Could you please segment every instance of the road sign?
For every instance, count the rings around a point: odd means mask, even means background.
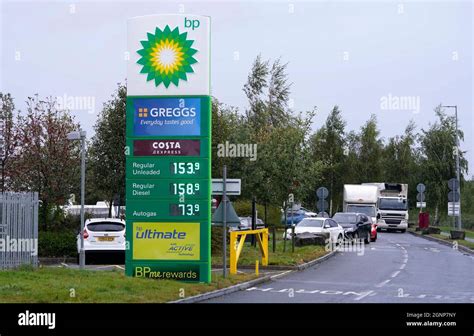
[[[418,193],[416,197],[417,201],[420,202],[424,202],[426,198],[424,193]]]
[[[419,183],[416,188],[419,193],[423,193],[424,192],[426,188],[424,184],[423,183]]]
[[[426,202],[417,202],[417,208],[426,208]]]
[[[460,207],[460,203],[458,202],[448,202],[448,216],[459,216]]]
[[[457,179],[455,178],[451,178],[448,182],[448,186],[450,190],[458,190],[459,188],[459,183]]]
[[[317,205],[318,211],[322,212],[327,210],[329,205],[327,201],[323,199],[321,199],[317,201]]]
[[[227,198],[226,207],[226,224],[234,224],[232,225],[228,225],[231,226],[236,226],[240,224],[240,220],[234,208],[229,200]],[[224,203],[222,200],[214,213],[212,217],[212,221],[213,225],[216,224],[222,226],[223,222]]]
[[[126,251],[126,275],[131,276],[170,279],[199,282],[211,282],[210,238],[211,212],[211,186],[218,190],[219,183],[211,183],[211,108],[210,83],[210,17],[186,14],[182,15],[150,15],[129,19],[127,31],[127,49],[130,53],[130,59],[127,63],[126,134],[126,237],[129,247]],[[240,181],[235,189],[227,183],[227,194],[240,194]]]
[[[459,202],[460,198],[460,195],[458,191],[450,191],[448,194],[448,202]]]
[[[226,194],[229,196],[235,195],[236,196],[241,194],[241,179],[231,179],[227,178],[226,181]],[[222,195],[223,193],[223,185],[224,187],[223,179],[212,179],[212,195]]]
[[[328,189],[324,187],[321,187],[317,189],[316,194],[318,198],[324,199],[328,197],[329,193]]]

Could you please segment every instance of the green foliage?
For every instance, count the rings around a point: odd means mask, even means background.
[[[321,186],[326,186],[330,194],[330,207],[335,212],[342,208],[342,193],[344,177],[346,171],[344,150],[346,145],[345,132],[345,121],[342,119],[341,112],[336,104],[329,114],[324,125],[315,133],[309,139],[312,161],[321,163],[321,179],[312,179],[312,192],[309,194],[308,203],[315,204],[316,200],[315,190]]]
[[[94,187],[95,191],[92,191],[98,199],[101,196],[107,200],[112,201],[115,195],[119,195],[123,201],[125,194],[125,138],[126,104],[126,86],[118,83],[118,87],[111,100],[105,103],[102,111],[95,126],[95,133],[89,151],[89,160],[88,165],[91,172],[90,177],[89,185]]]
[[[27,112],[19,117],[16,126],[16,139],[18,147],[11,159],[12,168],[9,185],[11,190],[20,191],[37,191],[42,204],[40,215],[40,228],[48,229],[51,206],[64,205],[72,190],[79,184],[80,151],[79,141],[71,141],[67,139],[67,134],[78,130],[79,126],[69,112],[57,108],[56,100],[50,98],[42,100],[36,95],[27,99]]]
[[[77,235],[77,231],[71,231],[66,230],[62,231],[40,231],[38,234],[38,239],[39,257],[73,257],[77,255],[76,239]]]
[[[456,144],[456,132],[455,117],[446,115],[442,107],[439,106],[434,109],[439,121],[429,125],[427,130],[422,129],[422,132],[420,136],[421,154],[420,166],[422,167],[420,174],[421,180],[427,185],[427,199],[435,210],[435,218],[440,213],[447,213],[446,207],[448,190],[447,181],[456,176],[455,165],[455,155],[453,148]],[[467,171],[467,161],[463,155],[464,153],[460,151],[460,159],[461,175]],[[463,139],[463,132],[459,131],[458,135],[461,140]]]
[[[252,215],[252,204],[251,200],[241,199],[231,203],[233,206],[238,216],[243,217],[247,217]],[[269,204],[267,206],[267,220],[266,224],[271,225],[280,225],[281,215],[280,207]],[[265,221],[265,205],[257,203],[257,217]]]

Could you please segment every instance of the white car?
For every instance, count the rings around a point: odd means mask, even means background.
[[[336,222],[332,218],[316,217],[314,218],[305,218],[298,223],[295,227],[295,235],[306,232],[311,233],[329,233],[331,243],[335,244],[339,244],[343,240],[344,236],[344,229]],[[286,232],[286,238],[291,240],[292,230],[290,227]]]
[[[119,252],[124,253],[126,245],[125,232],[125,221],[117,218],[95,218],[93,219],[89,219],[85,221],[85,227],[83,232],[84,242],[84,250],[86,254],[97,252]],[[78,254],[80,251],[81,239],[78,233],[77,240],[77,246]]]

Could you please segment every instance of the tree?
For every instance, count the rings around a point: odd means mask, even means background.
[[[261,55],[258,55],[253,64],[246,83],[243,89],[249,101],[249,108],[246,112],[247,119],[253,129],[258,129],[265,126],[267,122],[267,110],[265,102],[265,98],[264,89],[268,87],[269,61],[262,61]]]
[[[14,103],[13,98],[9,93],[5,94],[0,92],[0,118],[3,122],[3,132],[2,136],[3,144],[3,154],[0,159],[1,169],[1,192],[5,191],[7,182],[6,180],[11,173],[10,170],[14,168],[10,164],[10,159],[14,154],[17,147],[16,134],[16,130],[14,120],[14,115],[15,107]]]
[[[241,132],[245,132],[245,121],[243,117],[238,115],[237,110],[234,108],[223,104],[213,97],[212,100],[212,144],[211,148],[212,152],[212,176],[217,178],[222,176],[222,169],[224,165],[227,165],[229,170],[233,173],[240,170],[235,158],[221,157],[218,156],[220,146],[225,146],[226,142],[232,143],[242,136]]]
[[[78,184],[80,161],[80,147],[78,142],[67,140],[67,134],[79,129],[79,125],[67,111],[57,109],[55,100],[51,98],[42,101],[37,95],[28,98],[26,115],[18,117],[18,130],[16,138],[20,147],[11,158],[12,169],[12,188],[17,191],[38,191],[41,202],[40,222],[44,230],[48,229],[49,217],[53,208],[64,204],[72,191]]]
[[[92,172],[92,183],[95,187],[102,194],[110,201],[109,216],[114,198],[117,194],[123,200],[125,196],[125,144],[126,102],[126,86],[122,84],[118,84],[118,88],[112,96],[112,99],[105,103],[96,123],[94,127],[95,133],[89,151],[89,166]]]
[[[389,139],[387,144],[384,149],[383,154],[383,171],[384,181],[390,182],[405,183],[413,187],[409,189],[409,200],[415,200],[417,192],[414,187],[421,181],[420,170],[420,163],[419,150],[415,147],[418,135],[415,132],[415,125],[413,121],[410,121],[405,130],[403,135],[398,135]]]
[[[255,130],[267,130],[273,127],[283,126],[288,123],[291,113],[288,107],[291,85],[288,80],[287,69],[287,64],[282,64],[280,59],[275,60],[271,66],[269,61],[263,61],[259,54],[253,64],[246,83],[243,89],[249,101],[249,108],[246,113],[247,118],[251,126]]]
[[[455,166],[456,158],[453,149],[456,145],[456,128],[454,116],[447,116],[440,104],[435,109],[435,113],[438,119],[434,124],[430,124],[428,130],[422,129],[422,133],[420,138],[422,155],[421,159],[422,175],[422,179],[426,182],[427,188],[427,198],[429,202],[435,206],[435,222],[439,222],[439,210],[441,205],[446,203],[448,190],[447,181],[456,176]],[[460,158],[461,180],[464,173],[467,172],[467,161],[464,157],[464,152],[459,152]],[[459,130],[458,135],[461,141],[464,139],[463,132]],[[443,214],[446,207],[441,207]]]
[[[310,139],[310,144],[312,151],[313,160],[320,160],[322,163],[322,178],[319,185],[314,185],[313,193],[320,186],[328,186],[330,194],[330,214],[334,211],[338,211],[340,202],[342,198],[342,192],[345,169],[344,165],[345,157],[344,153],[345,145],[345,122],[342,118],[341,113],[337,104],[331,111],[327,118],[325,124]],[[337,200],[335,205],[333,208],[333,202]]]
[[[361,129],[359,137],[360,143],[359,161],[363,163],[363,168],[360,172],[359,182],[379,182],[382,178],[382,160],[383,142],[379,137],[380,132],[377,128],[377,120],[375,115],[371,115],[370,119],[366,123]]]

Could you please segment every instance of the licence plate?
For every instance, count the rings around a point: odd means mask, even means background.
[[[106,242],[114,241],[115,237],[98,237],[98,241],[108,241]]]

